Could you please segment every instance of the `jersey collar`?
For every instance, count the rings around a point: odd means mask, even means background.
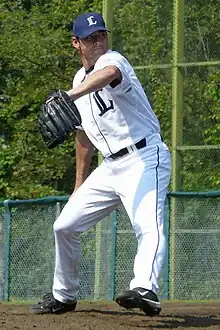
[[[90,68],[86,69],[85,68],[85,73],[88,74],[93,71],[95,65],[91,66]]]

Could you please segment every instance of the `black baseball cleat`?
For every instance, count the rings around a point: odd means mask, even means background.
[[[74,311],[76,307],[77,303],[77,301],[76,300],[71,302],[68,304],[60,302],[54,298],[52,293],[49,293],[44,296],[43,297],[43,301],[39,302],[31,307],[31,312],[37,314],[62,314],[67,312]]]
[[[156,294],[150,290],[138,287],[131,290],[124,291],[123,293],[119,294],[116,298],[116,302],[121,306],[127,309],[139,308],[141,310],[147,315],[150,316],[154,316],[159,315],[159,314],[161,310],[161,305],[158,299]]]

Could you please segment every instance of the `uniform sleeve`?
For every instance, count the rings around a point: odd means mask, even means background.
[[[73,79],[72,85],[72,89],[73,88],[80,84],[84,76],[83,68],[81,68],[76,74]],[[76,100],[75,103],[78,108],[79,110],[80,108],[80,104],[78,100]],[[84,130],[82,125],[78,126],[75,128],[79,130]]]
[[[125,93],[131,89],[131,88],[130,65],[126,59],[121,55],[119,53],[113,54],[115,53],[106,53],[101,60],[97,69],[102,69],[110,65],[116,66],[120,71],[122,76],[122,80],[121,83],[114,87],[110,85],[106,86],[105,88],[113,93],[113,92],[118,93]]]
[[[75,75],[73,79],[72,85],[72,89],[73,88],[80,84],[84,78],[85,76],[85,72],[84,68],[81,68]]]

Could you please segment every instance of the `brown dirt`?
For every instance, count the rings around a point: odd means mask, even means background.
[[[115,303],[91,303],[79,302],[76,311],[60,315],[34,315],[30,313],[28,305],[16,305],[0,303],[0,330],[6,330],[18,329],[25,330],[29,329],[54,330],[106,330],[112,330],[149,329],[153,330],[168,329],[176,329],[180,330],[185,329],[197,330],[201,329],[214,330],[220,330],[220,302],[206,303],[184,303],[174,302],[162,303],[162,311],[160,316],[151,318],[141,312],[131,311],[127,311],[120,307]]]

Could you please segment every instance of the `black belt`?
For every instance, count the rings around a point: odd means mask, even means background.
[[[127,147],[126,147],[111,155],[110,158],[115,159],[116,159],[125,155],[129,153],[130,153],[130,152]],[[135,144],[133,145],[137,148],[134,149],[135,152],[136,149],[140,149],[144,147],[146,147],[146,140],[145,138],[141,140]],[[132,146],[128,147],[132,149]]]

